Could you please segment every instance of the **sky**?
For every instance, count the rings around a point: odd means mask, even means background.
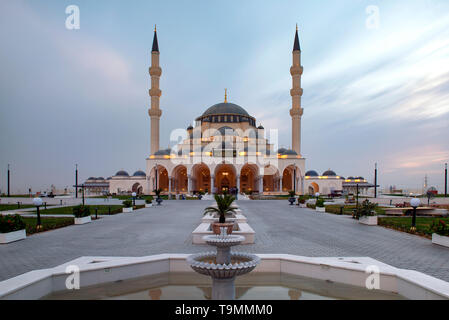
[[[243,107],[267,129],[279,129],[279,146],[291,147],[291,96],[291,58],[296,22],[299,26],[304,72],[302,79],[304,115],[302,119],[302,154],[306,159],[306,168],[323,172],[329,168],[342,176],[363,176],[372,182],[375,162],[379,167],[379,182],[382,188],[392,185],[406,189],[420,189],[427,174],[429,184],[443,190],[444,163],[449,161],[449,2],[445,0],[407,0],[385,1],[378,0],[300,1],[219,1],[69,0],[2,0],[0,4],[0,191],[5,193],[7,163],[11,164],[11,185],[13,193],[26,193],[30,187],[35,191],[47,190],[53,183],[58,189],[73,186],[75,163],[79,166],[81,180],[94,176],[110,177],[123,168],[130,173],[143,169],[150,150],[150,119],[148,115],[150,78],[148,72],[154,25],[157,24],[161,68],[161,148],[168,148],[170,132],[174,129],[187,127],[210,106],[223,101],[224,88],[228,88],[228,100]],[[80,30],[66,29],[66,8],[76,4],[80,10]]]

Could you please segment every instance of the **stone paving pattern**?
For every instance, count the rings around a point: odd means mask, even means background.
[[[432,244],[428,239],[380,227],[365,226],[348,217],[316,212],[312,210],[289,206],[287,201],[266,200],[264,201],[242,201],[238,202],[250,225],[256,232],[255,244],[238,247],[240,251],[256,253],[281,253],[315,257],[370,257],[399,268],[416,270],[449,282],[449,249]],[[165,253],[194,253],[207,250],[206,245],[193,245],[191,233],[199,224],[202,217],[203,209],[213,203],[209,201],[164,201],[161,207],[147,208],[136,211],[103,218],[87,225],[72,226],[31,236],[25,240],[5,245],[0,245],[0,281],[37,269],[51,268],[82,256],[107,256],[134,257]]]

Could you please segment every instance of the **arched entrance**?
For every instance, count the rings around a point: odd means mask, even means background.
[[[309,195],[314,195],[319,192],[320,189],[319,188],[318,184],[314,182],[313,182],[309,185],[308,190]]]
[[[194,166],[192,170],[192,182],[193,180],[192,186],[193,190],[197,192],[201,192],[210,193],[211,191],[211,180],[210,171],[208,167],[208,166],[203,163]]]
[[[222,164],[218,166],[217,167],[215,171],[215,184],[216,192],[218,193],[229,192],[231,188],[236,188],[236,171],[233,165],[226,164]]]
[[[155,167],[152,169],[150,174],[153,179],[152,190],[152,191],[158,188],[162,189],[164,192],[168,191],[169,184],[168,177],[168,172],[164,166],[158,165],[157,169],[157,171]]]
[[[258,169],[256,165],[249,164],[245,164],[241,170],[240,177],[240,185],[239,187],[240,191],[245,193],[247,192],[251,192],[255,190],[259,190],[256,182],[257,175],[258,176],[257,171]]]
[[[138,194],[139,195],[141,195],[143,192],[143,187],[139,184],[141,183],[135,183],[132,187],[132,192],[134,192]]]
[[[188,186],[188,182],[187,169],[184,165],[180,165],[173,169],[172,178],[173,178],[172,183],[172,191],[176,192],[177,193],[183,193],[187,192]]]
[[[271,165],[272,166],[267,166],[264,168],[263,187],[263,192],[277,192],[278,190],[280,177],[279,172],[279,170],[275,167]]]

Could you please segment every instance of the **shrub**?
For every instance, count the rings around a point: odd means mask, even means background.
[[[292,190],[293,191],[289,191],[288,193],[290,198],[291,197],[295,197],[296,196],[296,192]]]
[[[308,197],[303,195],[298,198],[298,203],[303,204],[305,204],[307,199],[307,198]]]
[[[21,216],[16,214],[17,215],[0,215],[0,233],[7,233],[22,230],[26,228],[26,224]]]
[[[316,207],[324,207],[324,199],[320,198],[318,199],[317,199],[316,203]]]
[[[374,203],[371,203],[367,198],[364,202],[363,200],[361,207],[360,205],[356,211],[356,215],[357,217],[370,216],[376,216],[377,214],[376,209],[378,205]]]
[[[432,232],[442,236],[449,236],[449,227],[444,220],[439,220],[437,224],[436,221],[434,221],[431,227]]]
[[[81,218],[86,217],[91,215],[90,210],[90,208],[86,206],[78,205],[80,206],[73,207],[73,214],[75,217],[76,218]]]
[[[132,207],[132,201],[130,200],[126,200],[122,202],[122,203],[125,208],[129,208]]]
[[[147,204],[151,204],[153,200],[153,197],[152,196],[148,196],[150,197],[146,198],[145,203]]]

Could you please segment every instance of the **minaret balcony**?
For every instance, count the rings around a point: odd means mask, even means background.
[[[290,72],[292,76],[295,75],[299,75],[297,74],[302,75],[303,73],[303,67],[301,66],[292,66],[290,70]]]
[[[302,116],[303,114],[303,110],[304,112],[303,108],[292,108],[290,111],[290,115],[293,117]]]
[[[149,70],[149,74],[152,76],[156,76],[160,77],[162,74],[162,69],[159,67],[150,67]]]
[[[159,89],[153,88],[149,90],[149,95],[152,97],[160,97],[162,93],[163,92]]]
[[[292,89],[291,89],[290,93],[292,97],[297,96],[302,96],[303,94],[303,89],[301,88],[294,88]]]
[[[148,112],[150,117],[158,117],[160,118],[162,114],[162,111],[159,109],[149,109]]]

